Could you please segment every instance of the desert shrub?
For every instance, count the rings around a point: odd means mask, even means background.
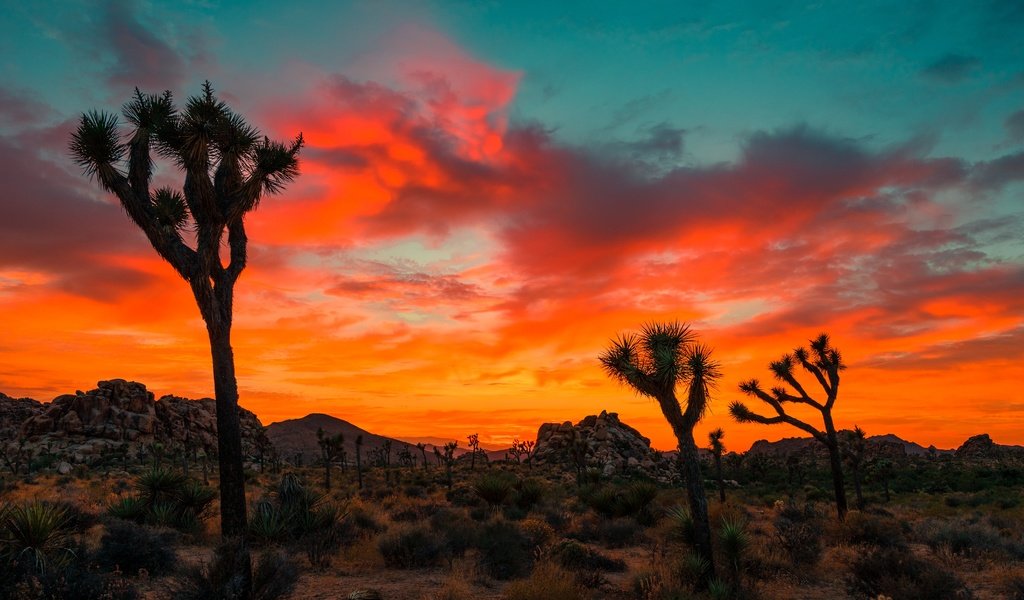
[[[921,523],[917,528],[916,533],[919,539],[929,546],[933,551],[943,547],[947,548],[954,554],[964,556],[974,556],[993,553],[1006,554],[1013,558],[1024,558],[1024,553],[1020,545],[1002,537],[998,530],[987,524],[961,521],[943,522],[928,520]]]
[[[441,556],[443,549],[441,541],[425,526],[413,526],[395,530],[383,535],[378,542],[378,548],[384,560],[385,565],[392,568],[406,569],[433,566]]]
[[[481,565],[492,578],[502,580],[512,579],[523,576],[531,569],[533,561],[532,547],[529,539],[515,524],[504,521],[495,521],[487,524],[483,529],[478,544]]]
[[[873,597],[885,596],[897,600],[955,600],[963,597],[964,585],[955,575],[934,562],[918,558],[900,549],[889,547],[879,547],[860,555],[852,564],[848,584],[852,592]]]
[[[20,582],[15,589],[0,590],[0,598],[16,598],[20,600],[27,598],[52,600],[135,600],[140,597],[134,587],[118,573],[104,574],[89,568],[87,551],[83,546],[74,549],[75,559],[61,566],[54,565],[31,577]],[[7,596],[8,591],[13,595]]]
[[[1002,590],[1008,600],[1024,600],[1024,574],[1019,574],[1009,576],[1008,578],[1003,581]]]
[[[386,526],[378,521],[371,512],[362,507],[357,507],[350,511],[349,519],[356,529],[358,531],[363,534],[372,535],[386,531]]]
[[[446,492],[446,498],[449,503],[457,507],[469,507],[480,506],[485,504],[473,488],[460,485]]]
[[[881,547],[903,548],[907,545],[900,522],[893,518],[878,516],[858,511],[853,511],[848,514],[841,528],[841,537],[847,542],[853,544],[863,544]]]
[[[427,493],[425,488],[421,485],[414,485],[409,485],[404,488],[403,492],[406,497],[420,499],[427,497]]]
[[[591,571],[623,572],[626,568],[626,563],[620,559],[613,559],[590,547],[571,540],[566,540],[556,545],[549,554],[563,567],[574,572]]]
[[[171,583],[171,599],[176,600],[205,600],[213,598],[241,598],[241,591],[238,587],[238,582],[233,576],[237,562],[242,559],[237,552],[237,548],[229,544],[223,544],[217,548],[213,561],[201,567],[193,567],[185,570]],[[270,551],[265,551],[258,556],[252,571],[252,600],[274,600],[287,596],[294,588],[298,578],[298,570],[284,553]]]
[[[177,540],[173,533],[166,531],[159,531],[133,523],[114,519],[107,523],[96,556],[96,562],[104,569],[110,571],[118,570],[130,576],[137,575],[142,568],[151,575],[161,575],[171,573],[175,568],[177,559],[173,549]]]
[[[549,600],[553,599],[564,600],[584,600],[588,597],[585,591],[575,584],[572,577],[554,565],[540,565],[531,575],[528,579],[511,582],[505,589],[504,600]]]
[[[550,543],[555,537],[555,531],[549,524],[544,521],[533,518],[523,520],[520,524],[520,530],[528,539],[532,547],[543,547]]]
[[[516,483],[514,478],[511,474],[499,471],[486,473],[477,479],[473,487],[474,491],[478,497],[488,504],[492,509],[504,503],[511,495]]]
[[[541,481],[534,478],[527,478],[518,482],[515,487],[516,492],[514,501],[517,507],[527,512],[541,502],[545,494],[545,486]]]
[[[774,538],[779,547],[786,553],[794,565],[807,566],[815,564],[820,560],[823,551],[821,518],[811,505],[806,505],[802,508],[792,505],[787,505],[782,509],[773,522],[775,533]]]
[[[620,548],[632,546],[639,542],[643,536],[643,528],[635,518],[625,517],[600,522],[597,527],[596,536],[599,541],[609,548]]]
[[[437,512],[430,517],[430,527],[443,542],[446,557],[450,558],[463,556],[468,549],[476,545],[480,535],[480,525],[475,521],[471,519],[462,511],[446,509]]]

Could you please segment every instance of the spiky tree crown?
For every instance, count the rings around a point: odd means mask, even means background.
[[[679,404],[674,393],[678,384],[688,385],[687,406],[684,417],[690,423],[696,423],[704,414],[708,405],[711,390],[720,376],[720,367],[711,357],[712,348],[696,341],[697,337],[688,324],[674,321],[670,322],[652,322],[644,324],[639,332],[619,335],[599,358],[604,370],[609,377],[631,388],[639,394],[656,399],[664,409],[676,410]]]
[[[74,160],[90,178],[95,178],[103,189],[116,195],[129,216],[145,233],[158,253],[185,279],[194,282],[212,278],[232,283],[245,265],[245,234],[242,220],[245,214],[257,207],[264,195],[278,193],[298,175],[298,155],[304,141],[301,134],[288,144],[269,140],[217,97],[208,81],[200,93],[189,98],[180,112],[169,91],[158,95],[138,91],[122,108],[122,114],[130,129],[122,131],[117,115],[94,111],[83,114],[68,146]],[[171,160],[186,175],[181,189],[150,189],[155,154]],[[229,269],[221,266],[218,253],[225,230],[229,230],[232,259]],[[197,231],[195,248],[186,245],[180,233],[190,222]]]

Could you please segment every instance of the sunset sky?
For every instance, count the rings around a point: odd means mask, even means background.
[[[836,411],[837,424],[949,448],[983,431],[1000,443],[1024,444],[1024,4],[1016,0],[965,2],[449,2],[194,2],[4,2],[0,52],[0,392],[45,400],[115,377],[144,381],[156,394],[213,395],[207,335],[187,286],[159,259],[116,203],[74,165],[65,148],[79,113],[92,109],[117,110],[136,87],[185,99],[207,78],[230,105],[273,138],[306,137],[299,178],[284,194],[267,199],[248,220],[251,258],[236,290],[234,344],[242,403],[267,423],[323,411],[384,435],[464,437],[473,432],[492,445],[535,436],[538,425],[613,410],[664,450],[675,443],[655,403],[609,381],[596,359],[612,337],[651,320],[688,320],[714,350],[725,374],[697,437],[724,426],[728,449],[745,450],[753,440],[798,436],[797,429],[731,423],[727,409],[742,379],[770,380],[766,364],[822,331],[829,332],[847,361]],[[156,179],[180,186],[179,174],[165,167]]]

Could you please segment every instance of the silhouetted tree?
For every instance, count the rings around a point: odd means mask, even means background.
[[[711,450],[714,461],[716,474],[716,481],[719,493],[720,502],[724,503],[726,500],[722,467],[722,456],[725,448],[723,443],[724,433],[723,429],[718,428],[708,433],[709,441],[709,449]]]
[[[455,461],[454,453],[458,446],[457,440],[444,444],[443,452],[439,451],[434,447],[438,458],[442,461],[446,471],[446,482],[449,490],[452,488],[453,482],[452,472]]]
[[[848,509],[844,486],[841,456],[837,431],[833,421],[832,412],[838,393],[841,371],[845,369],[840,352],[831,345],[828,335],[823,333],[810,342],[810,350],[801,347],[770,363],[769,367],[776,379],[790,386],[796,394],[782,386],[772,388],[770,392],[764,391],[756,378],[740,383],[740,390],[749,396],[758,398],[774,409],[776,416],[763,416],[753,412],[741,402],[737,401],[730,406],[730,413],[739,422],[751,422],[771,425],[785,423],[809,433],[828,450],[838,517],[843,520]],[[822,414],[824,428],[821,430],[787,413],[785,403],[803,404],[812,407]],[[820,401],[811,397],[795,376],[794,370],[798,365],[815,378],[825,393],[825,401]]]
[[[865,506],[862,491],[862,468],[866,450],[866,440],[865,431],[856,425],[853,431],[844,431],[841,441],[841,449],[843,457],[850,468],[853,481],[857,508],[861,509]]]
[[[677,439],[684,472],[689,506],[694,525],[694,546],[697,554],[709,565],[699,582],[700,587],[706,586],[715,573],[711,530],[698,450],[692,432],[709,407],[711,389],[720,375],[719,365],[711,359],[711,348],[696,342],[696,336],[685,323],[646,323],[639,334],[625,334],[612,341],[612,346],[601,355],[600,360],[607,374],[614,379],[632,388],[638,393],[656,400]],[[686,386],[685,411],[681,406],[676,394],[676,387],[681,384]]]
[[[325,489],[331,490],[331,465],[341,454],[343,450],[344,437],[341,432],[332,436],[325,433],[322,428],[318,428],[317,433],[317,438],[318,444],[321,450],[321,456],[325,470]]]
[[[426,451],[425,452],[426,444],[421,442],[416,444],[417,449],[421,452],[422,459],[424,471],[429,469],[427,458]]]
[[[211,349],[216,403],[222,535],[238,538],[237,571],[243,596],[248,597],[251,589],[251,564],[245,538],[247,523],[237,385],[231,339],[234,287],[247,262],[247,238],[244,221],[246,214],[256,208],[263,197],[279,192],[298,175],[298,154],[304,142],[300,133],[290,145],[269,140],[216,97],[208,81],[200,94],[189,98],[180,113],[168,91],[161,95],[136,94],[121,110],[132,129],[124,138],[115,115],[95,111],[83,114],[69,146],[73,156],[89,177],[94,177],[105,190],[115,195],[133,223],[144,233],[157,253],[188,283],[206,326]],[[170,159],[185,175],[181,191],[165,187],[152,190],[153,150]],[[221,247],[226,235],[229,263],[223,264]],[[194,232],[195,247],[188,245],[182,231]]]
[[[570,461],[574,466],[576,473],[576,481],[577,487],[582,487],[585,479],[584,477],[587,467],[587,456],[589,449],[588,438],[583,433],[580,428],[575,427],[571,429],[571,434],[566,449]]]
[[[471,434],[467,437],[468,441],[468,444],[471,450],[471,471],[475,471],[475,466],[476,456],[478,451],[479,445],[479,437],[477,433],[473,433],[475,434]]]

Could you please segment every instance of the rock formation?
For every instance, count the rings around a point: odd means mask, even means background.
[[[1024,447],[1020,446],[996,444],[986,432],[969,438],[955,451],[955,456],[962,459],[981,460],[989,460],[1012,459],[1017,460],[1024,459]]]
[[[0,399],[0,443],[11,443],[16,438],[25,439],[32,455],[47,453],[58,456],[62,461],[91,464],[106,455],[114,454],[140,457],[160,449],[169,455],[187,450],[191,456],[201,452],[213,458],[217,452],[215,401],[208,398],[193,400],[170,395],[154,400],[154,394],[140,383],[114,379],[98,382],[96,389],[58,396],[49,404],[40,404],[35,401]],[[258,419],[251,411],[239,408],[244,452],[252,461],[263,449],[272,448]],[[19,416],[26,416],[16,428],[12,426],[6,434],[2,427]]]
[[[587,442],[586,458],[588,467],[600,469],[604,476],[639,474],[649,476],[665,483],[679,479],[678,469],[673,461],[651,448],[649,439],[640,434],[637,430],[620,421],[617,414],[603,411],[598,415],[587,416],[574,426],[571,422],[542,424],[538,430],[536,447],[533,458],[535,464],[564,464],[572,462],[569,450],[573,439],[581,438]]]

